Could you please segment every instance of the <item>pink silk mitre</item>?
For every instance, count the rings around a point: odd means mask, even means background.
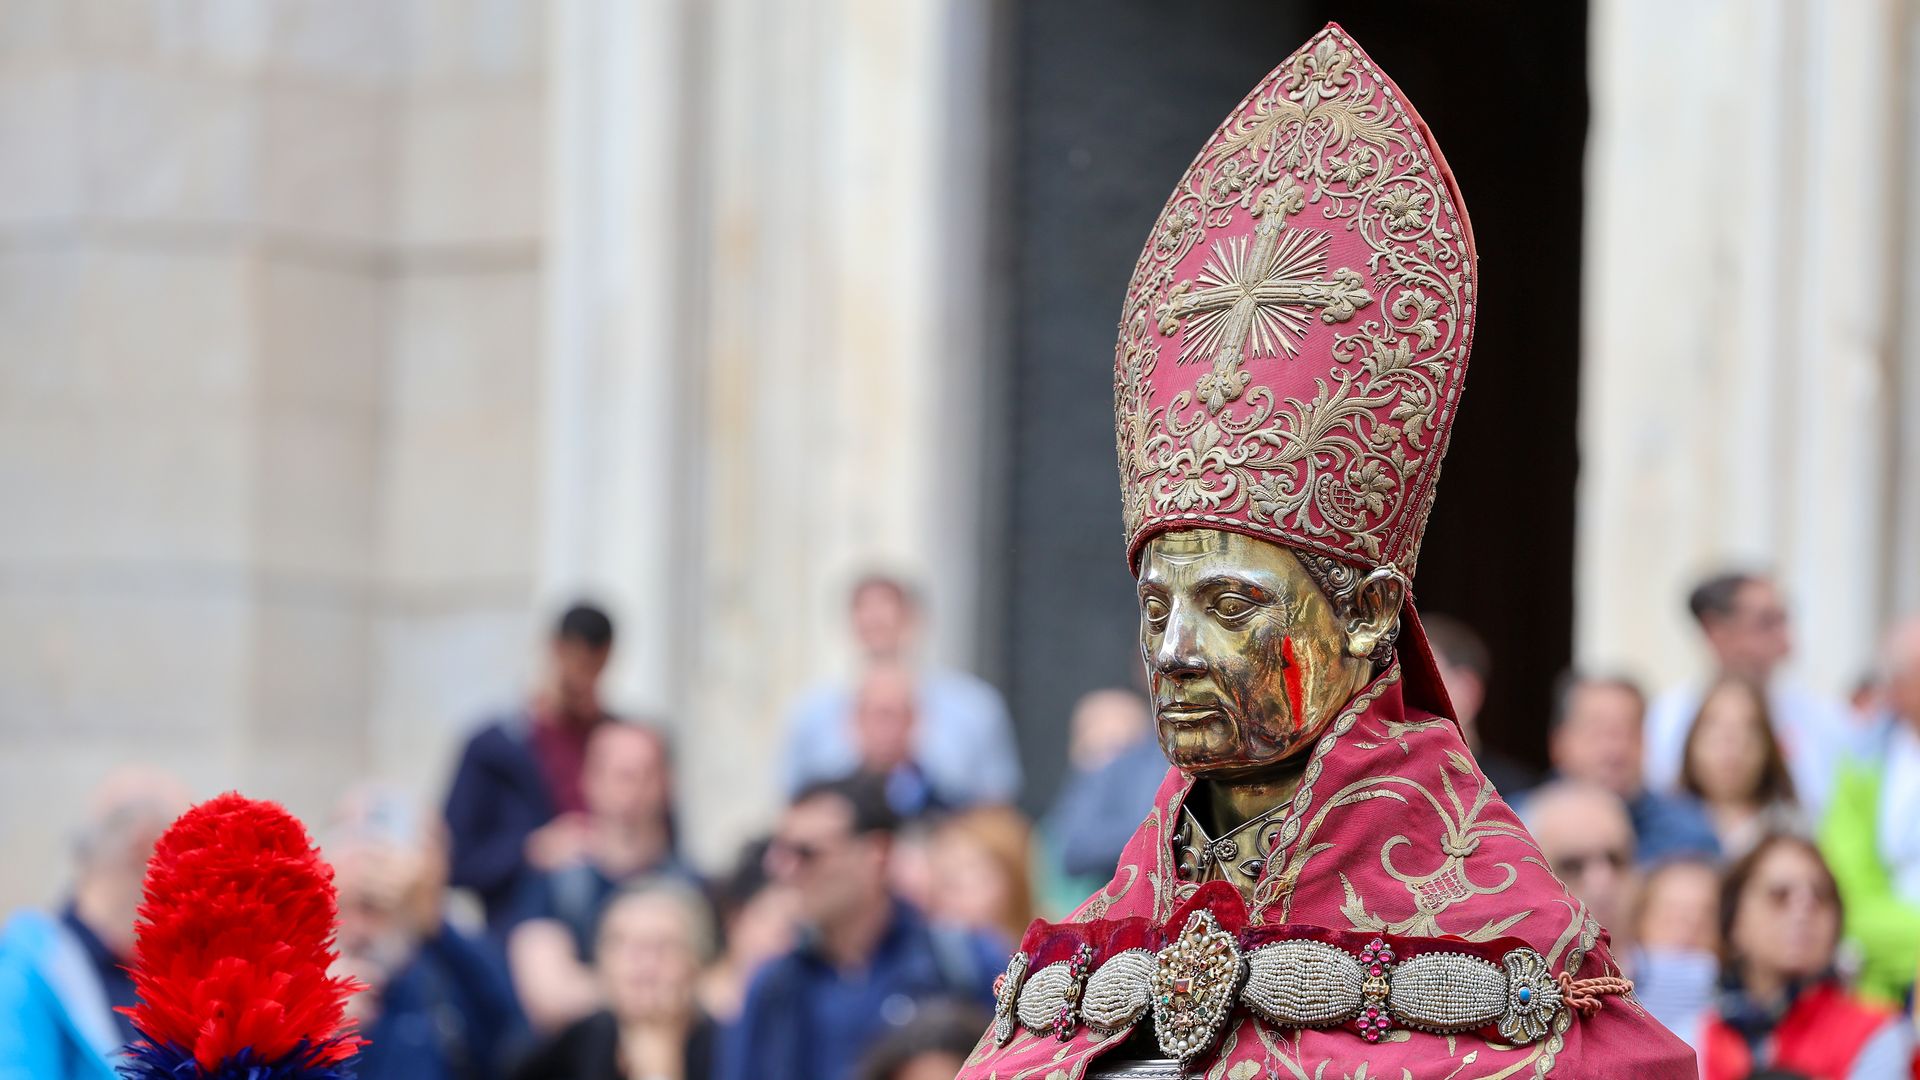
[[[1253,894],[1252,924],[1311,924],[1343,931],[1474,940],[1520,939],[1545,956],[1553,970],[1581,978],[1619,974],[1602,929],[1552,874],[1531,837],[1474,763],[1453,722],[1406,699],[1428,699],[1425,647],[1417,638],[1400,646],[1416,687],[1404,686],[1398,660],[1353,701],[1317,743],[1277,845]],[[1531,1045],[1511,1046],[1470,1033],[1448,1036],[1398,1029],[1378,1044],[1365,1043],[1351,1028],[1279,1029],[1239,1009],[1211,1053],[1195,1062],[1191,1075],[1217,1080],[1286,1077],[1319,1080],[1362,1075],[1407,1080],[1489,1080],[1500,1077],[1632,1077],[1636,1080],[1694,1080],[1694,1053],[1627,996],[1610,996],[1597,1014],[1585,1017],[1563,1007],[1547,1035]],[[1151,811],[1125,849],[1112,880],[1072,916],[1076,922],[1140,916],[1162,928],[1196,887],[1178,880],[1169,839],[1192,781],[1177,769],[1169,771]],[[1078,1080],[1094,1060],[1123,1041],[1080,1026],[1066,1041],[1021,1030],[1002,1048],[987,1034],[967,1061],[960,1080]]]
[[[1129,559],[1160,530],[1201,527],[1231,530],[1368,567],[1389,566],[1411,579],[1465,379],[1477,305],[1476,254],[1464,201],[1432,133],[1392,81],[1338,25],[1329,24],[1260,82],[1220,124],[1171,194],[1135,265],[1122,308],[1114,375],[1116,441]]]

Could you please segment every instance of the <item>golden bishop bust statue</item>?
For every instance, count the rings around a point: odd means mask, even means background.
[[[1427,128],[1391,81],[1338,26],[1328,25],[1259,83],[1214,132],[1162,209],[1129,282],[1115,350],[1115,422],[1127,556],[1137,578],[1141,638],[1160,743],[1173,765],[1107,882],[1063,921],[1030,926],[997,986],[995,1022],[962,1069],[961,1080],[1369,1075],[1428,1080],[1610,1076],[1679,1080],[1696,1075],[1690,1050],[1632,1002],[1597,921],[1559,881],[1462,742],[1409,589],[1462,389],[1477,301],[1472,234],[1457,187]]]
[[[1274,843],[1261,830],[1294,798],[1309,751],[1334,717],[1376,674],[1375,656],[1390,651],[1406,590],[1400,576],[1386,569],[1363,576],[1342,563],[1235,532],[1192,528],[1158,534],[1143,549],[1138,578],[1141,647],[1147,670],[1158,737],[1169,760],[1197,782],[1187,800],[1175,843],[1188,881],[1224,879],[1250,895]]]

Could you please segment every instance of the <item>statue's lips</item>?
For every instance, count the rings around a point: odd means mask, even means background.
[[[1217,705],[1195,705],[1171,704],[1159,707],[1157,714],[1160,721],[1176,726],[1190,726],[1216,719],[1223,713]]]

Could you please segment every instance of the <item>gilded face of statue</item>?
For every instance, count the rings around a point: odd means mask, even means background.
[[[1143,552],[1138,582],[1142,650],[1149,674],[1159,740],[1170,761],[1192,775],[1228,777],[1254,773],[1303,751],[1372,674],[1365,656],[1373,641],[1354,635],[1355,624],[1342,618],[1293,554],[1284,546],[1225,531],[1198,529],[1163,533],[1150,541]],[[1354,640],[1366,640],[1361,659],[1351,655]]]

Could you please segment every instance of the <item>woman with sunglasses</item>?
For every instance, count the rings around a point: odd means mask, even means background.
[[[1835,975],[1834,960],[1842,920],[1835,881],[1817,849],[1808,840],[1785,833],[1765,837],[1727,871],[1721,894],[1722,978],[1715,1010],[1706,1020],[1699,1045],[1703,1080],[1743,1080],[1769,1068],[1819,1080],[1882,1080],[1910,1075],[1913,1053],[1912,1033],[1902,1016],[1857,999]]]

